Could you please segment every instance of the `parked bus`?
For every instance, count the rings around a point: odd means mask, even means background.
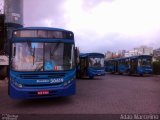
[[[152,74],[153,71],[152,66],[152,56],[148,55],[138,55],[140,56],[136,56],[121,58],[117,58],[106,61],[109,63],[105,64],[107,66],[105,66],[108,71],[108,72],[115,73],[123,74],[124,73],[128,73],[129,75],[134,74],[138,74],[142,76],[142,75],[147,74]]]
[[[108,72],[112,73],[116,73],[117,71],[118,62],[117,59],[109,59],[111,60],[106,60],[105,63],[105,71]]]
[[[147,74],[152,74],[153,70],[152,65],[152,56],[148,55],[140,55],[138,56],[134,56],[129,58],[130,60],[130,65],[129,74],[138,74],[142,76],[142,75]]]
[[[9,94],[11,98],[20,99],[46,98],[51,97],[67,96],[75,94],[75,76],[76,74],[74,48],[75,50],[74,33],[67,30],[55,28],[39,27],[27,27],[25,28],[21,28],[13,31],[12,39],[10,46],[10,67]]]
[[[103,75],[105,74],[104,59],[104,54],[98,53],[83,53],[85,54],[80,54],[79,59],[80,59],[78,69],[78,77],[82,78],[83,77],[88,77],[92,79],[93,78],[95,78],[93,77],[99,75]]]
[[[117,58],[117,71],[116,72],[120,73],[118,74],[129,73],[130,71],[130,58],[128,57],[124,58]]]

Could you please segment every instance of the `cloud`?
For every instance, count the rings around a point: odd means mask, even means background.
[[[62,7],[61,9],[62,3],[63,5],[63,0],[32,0],[24,0],[24,18],[25,26],[43,26],[61,27],[65,25],[66,23],[66,22],[63,17],[64,17],[64,12]]]
[[[82,48],[88,50],[87,46],[88,44],[87,43],[96,43],[96,46],[90,47],[90,49],[95,50],[109,48],[112,46],[112,50],[116,49],[117,44],[120,45],[121,49],[135,46],[136,45],[152,45],[154,41],[158,41],[154,37],[158,35],[156,34],[152,34],[158,31],[160,27],[160,22],[159,9],[160,1],[156,0],[155,1],[147,0],[119,0],[111,2],[111,3],[104,1],[99,2],[97,5],[92,5],[95,7],[88,8],[87,11],[84,11],[82,6],[85,1],[77,2],[72,2],[72,0],[67,1],[67,3],[72,3],[72,6],[76,5],[74,6],[76,7],[70,8],[66,7],[66,14],[68,14],[68,25],[67,23],[68,28],[72,28],[78,33],[76,34],[80,34],[84,33],[81,37],[81,39],[88,39],[86,40],[80,40],[85,42],[87,45],[85,47],[84,42]],[[107,39],[111,39],[113,41],[112,44],[113,45],[109,44],[111,46],[107,46],[108,41],[111,41]],[[114,35],[112,33],[116,34],[116,36],[112,36]],[[104,45],[103,43],[106,43],[106,47]],[[118,35],[120,37],[117,37],[117,33]],[[81,46],[82,44],[79,43]]]
[[[80,47],[80,50],[87,52],[87,51],[104,52],[108,50],[131,49],[138,46],[143,45],[148,45],[154,47],[158,47],[159,40],[160,24],[160,18],[159,14],[160,8],[160,0],[86,0],[61,0],[57,1],[53,0],[38,0],[39,2],[38,4],[36,0],[25,0],[26,4],[25,5],[25,21],[26,25],[36,26],[40,25],[43,26],[56,27],[60,27],[71,30],[75,33],[76,45]],[[36,7],[32,6],[36,4]]]

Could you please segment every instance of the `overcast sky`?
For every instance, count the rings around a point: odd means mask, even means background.
[[[67,29],[73,31],[75,35],[76,46],[80,48],[81,52],[106,52],[107,50],[114,51],[126,49],[126,50],[130,50],[134,48],[142,45],[146,45],[151,47],[156,48],[160,47],[160,0],[24,0],[24,22],[25,26],[43,26],[61,28]]]

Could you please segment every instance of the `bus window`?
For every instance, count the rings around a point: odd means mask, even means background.
[[[152,60],[148,58],[142,58],[144,59],[139,59],[139,66],[151,66],[152,62],[151,63]]]
[[[89,58],[89,66],[92,67],[104,67],[104,58]]]
[[[43,43],[36,43],[26,42],[24,43],[14,43],[13,46],[14,50],[16,47],[16,53],[13,54],[13,66],[12,66],[14,70],[21,71],[35,71],[37,69],[42,67],[43,65]]]
[[[42,38],[46,38],[47,36],[47,31],[42,30],[38,30],[37,33],[37,37]]]
[[[57,38],[62,39],[63,37],[63,32],[59,31],[48,31],[48,38]]]
[[[15,31],[14,34],[15,37],[36,37],[37,35],[36,36],[37,32],[38,31],[32,30],[25,30],[21,31]]]

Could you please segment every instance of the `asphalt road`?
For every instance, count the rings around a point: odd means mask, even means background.
[[[42,115],[53,114],[109,114],[160,114],[160,76],[147,76],[141,77],[135,76],[119,75],[115,75],[107,74],[104,76],[99,76],[93,79],[81,79],[77,80],[77,94],[73,96],[67,97],[49,99],[31,100],[14,100],[9,97],[7,93],[7,81],[0,81],[0,112],[2,115],[9,114],[22,114],[26,115],[30,114],[35,115],[44,114]]]

